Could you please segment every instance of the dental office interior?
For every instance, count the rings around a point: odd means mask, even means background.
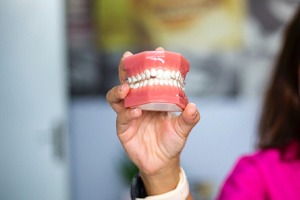
[[[262,96],[279,49],[284,28],[294,12],[297,2],[293,0],[189,0],[182,1],[136,0],[97,0],[53,0],[49,1],[27,0],[5,0],[0,2],[0,137],[0,200],[129,200],[130,182],[137,169],[127,158],[116,135],[115,121],[116,115],[105,100],[105,96],[108,90],[119,83],[118,76],[118,63],[124,52],[128,50],[134,53],[155,49],[160,46],[169,51],[181,53],[190,63],[190,71],[187,75],[185,91],[190,101],[196,103],[201,113],[201,120],[193,130],[182,154],[181,163],[187,174],[191,190],[196,200],[212,200],[232,166],[239,157],[254,150],[257,120],[260,112]]]

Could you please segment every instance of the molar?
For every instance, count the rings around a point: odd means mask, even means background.
[[[179,80],[179,78],[181,75],[179,71],[177,71],[175,75],[175,79],[178,80]]]
[[[132,83],[132,79],[133,78],[129,77],[128,76],[127,81],[130,85]]]
[[[171,72],[171,78],[174,79],[176,78],[176,73],[173,69]]]

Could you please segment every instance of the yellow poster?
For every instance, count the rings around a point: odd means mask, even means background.
[[[221,49],[230,49],[240,47],[243,43],[244,32],[243,34],[246,12],[246,4],[244,0],[163,0],[111,0],[109,1],[99,1],[95,14],[97,27],[97,36],[99,47],[107,50],[136,48],[140,49],[161,46],[167,49],[179,50],[182,49],[194,51]]]

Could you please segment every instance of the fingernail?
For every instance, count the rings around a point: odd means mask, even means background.
[[[122,58],[124,58],[132,54],[128,51],[127,51],[123,54]]]
[[[195,112],[193,113],[193,117],[195,120],[196,116],[197,118],[198,112],[196,109]]]

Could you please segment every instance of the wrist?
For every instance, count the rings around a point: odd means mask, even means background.
[[[189,192],[189,187],[187,178],[183,169],[181,167],[179,174],[179,180],[176,186],[173,190],[166,192],[162,194],[154,195],[150,195],[145,192],[143,183],[139,176],[136,177],[140,180],[138,181],[133,181],[133,185],[131,187],[131,199],[134,200],[184,200],[191,200],[193,199],[190,193]]]
[[[155,173],[148,174],[141,171],[140,174],[141,178],[143,182],[148,195],[157,195],[162,194],[175,189],[178,183],[180,178],[179,174],[181,169],[180,166],[179,161],[174,161],[176,162],[169,167],[164,168]]]

